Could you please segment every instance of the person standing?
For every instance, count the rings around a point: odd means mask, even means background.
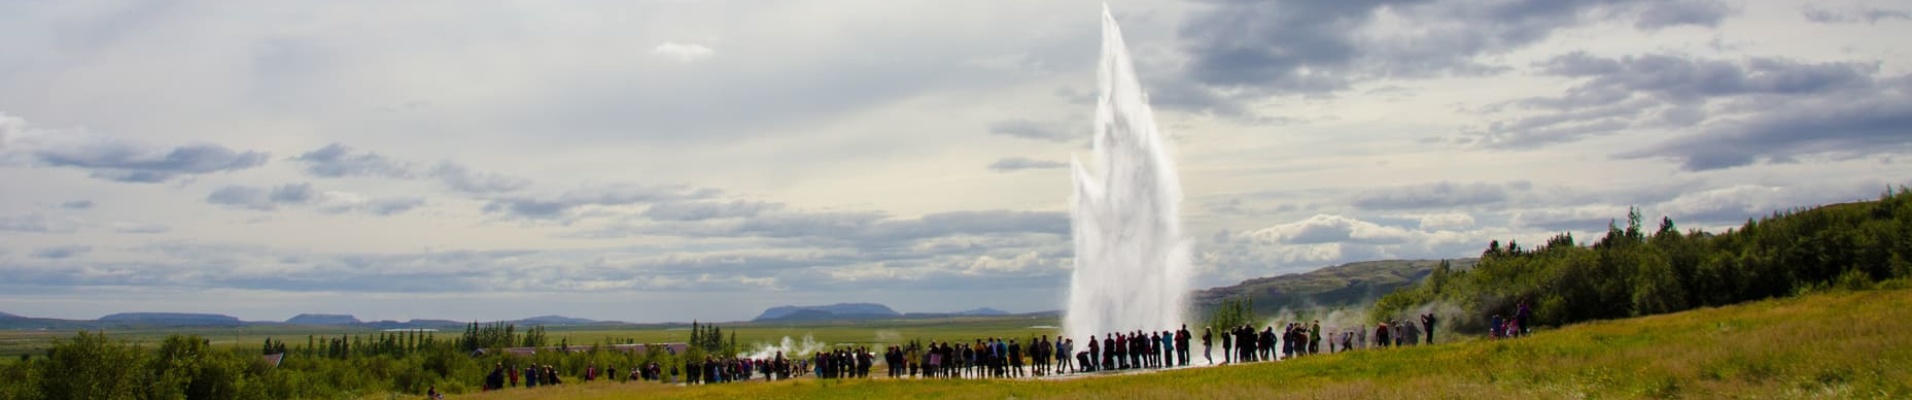
[[[1270,325],[1262,331],[1258,333],[1256,339],[1257,349],[1256,354],[1259,359],[1268,360],[1274,359],[1274,351],[1275,335],[1273,331],[1273,325]]]
[[[1212,341],[1213,335],[1211,327],[1204,327],[1204,333],[1201,338],[1201,342],[1204,347],[1204,357],[1209,365],[1214,365],[1212,358]]]
[[[1177,351],[1178,365],[1184,367],[1188,366],[1190,359],[1190,351],[1189,347],[1191,338],[1191,334],[1186,328],[1186,324],[1183,324],[1180,329],[1176,331],[1176,347]]]
[[[1162,367],[1173,367],[1177,365],[1175,354],[1176,336],[1174,332],[1168,331],[1163,331],[1161,338],[1161,349]]]
[[[1119,349],[1114,338],[1119,335],[1113,334],[1105,334],[1103,341],[1101,365],[1099,370],[1106,370],[1115,369],[1114,360]]]
[[[499,390],[503,388],[504,378],[504,367],[501,361],[496,366],[493,371],[487,375],[485,382],[481,391]]]
[[[1243,354],[1237,357],[1244,362],[1250,362],[1259,361],[1255,358],[1258,342],[1256,336],[1256,332],[1252,330],[1252,325],[1245,324],[1237,329],[1237,351]]]
[[[1158,366],[1156,359],[1159,353],[1159,347],[1160,335],[1152,331],[1147,333],[1146,336],[1138,336],[1144,342],[1139,346],[1143,353],[1141,358],[1144,366],[1150,368]]]
[[[1433,337],[1437,319],[1434,314],[1429,313],[1421,316],[1421,323],[1425,330],[1425,342],[1430,345],[1434,343]]]
[[[1524,335],[1531,331],[1531,309],[1526,301],[1522,300],[1518,305],[1515,321],[1515,331],[1514,335]]]
[[[1314,320],[1310,326],[1309,335],[1309,339],[1308,354],[1317,354],[1320,348],[1321,334],[1321,328],[1318,320]]]
[[[1062,338],[1058,344],[1063,349],[1059,355],[1062,358],[1060,367],[1064,369],[1069,373],[1073,373],[1080,372],[1082,367],[1078,362],[1076,355],[1078,351],[1073,338]]]
[[[1233,347],[1235,333],[1232,328],[1220,334],[1222,341],[1222,345],[1224,348],[1224,365],[1228,364],[1233,361],[1234,354]]]
[[[1088,341],[1089,362],[1082,366],[1090,370],[1099,370],[1100,364],[1102,359],[1101,354],[1102,345],[1092,334]]]

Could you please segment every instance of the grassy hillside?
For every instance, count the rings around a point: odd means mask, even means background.
[[[1351,263],[1323,268],[1309,272],[1251,279],[1236,285],[1213,288],[1197,292],[1193,299],[1196,306],[1203,309],[1218,303],[1223,299],[1244,297],[1251,298],[1256,312],[1262,314],[1272,314],[1284,308],[1297,309],[1324,307],[1364,306],[1397,289],[1419,282],[1427,277],[1440,260],[1384,260]],[[1476,259],[1449,260],[1453,269],[1463,270],[1476,264]]]
[[[686,387],[645,384],[600,383],[530,390],[518,389],[462,397],[471,399],[772,398],[1255,398],[1286,397],[1335,398],[1525,398],[1759,397],[1912,398],[1912,342],[1912,291],[1901,289],[1848,293],[1821,294],[1629,319],[1576,324],[1511,341],[1463,340],[1439,345],[1320,356],[1294,361],[1055,381],[868,381],[825,382],[813,380]]]

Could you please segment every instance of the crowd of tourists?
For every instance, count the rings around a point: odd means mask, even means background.
[[[541,386],[551,386],[560,385],[562,381],[557,369],[550,365],[528,365],[521,369],[500,362],[487,376],[482,389],[487,391],[519,386],[521,381],[526,388],[533,388]]]
[[[1432,343],[1439,318],[1431,313],[1418,316],[1418,320],[1388,320],[1370,329],[1365,325],[1325,329],[1319,321],[1276,323],[1260,328],[1246,324],[1226,329],[1204,328],[1197,337],[1184,326],[1177,330],[1116,332],[1089,336],[1081,346],[1071,337],[1032,336],[1023,341],[1002,337],[978,338],[967,342],[936,341],[887,346],[880,356],[888,378],[962,379],[1036,377],[1089,372],[1189,367],[1194,343],[1198,341],[1204,361],[1210,365],[1273,361],[1319,354]],[[812,374],[823,379],[867,379],[880,359],[866,347],[849,347],[816,352],[807,358],[789,359],[780,351],[768,359],[710,357],[683,363],[682,384],[714,384],[747,381],[760,377],[767,382]],[[556,368],[550,365],[531,365],[519,368],[500,363],[487,378],[484,389],[549,386],[563,384]],[[679,383],[679,365],[662,366],[653,362],[623,370],[611,366],[600,372],[595,365],[586,367],[582,379],[588,381],[603,378],[621,382],[648,381]],[[1494,314],[1489,336],[1496,339],[1518,336],[1527,332],[1531,311],[1523,301],[1509,319]],[[1219,343],[1220,361],[1213,353]]]
[[[1504,318],[1499,314],[1494,314],[1490,320],[1489,337],[1495,339],[1518,337],[1530,332],[1529,324],[1531,317],[1531,310],[1527,303],[1523,301],[1517,307],[1511,318]]]
[[[814,368],[816,376],[820,378],[867,378],[874,363],[874,355],[865,347],[839,349],[815,353],[811,359],[810,365]]]
[[[979,338],[967,343],[957,342],[931,342],[926,345],[912,343],[906,346],[890,346],[883,355],[889,378],[916,377],[952,379],[993,377],[1004,378],[1053,375],[1074,370],[1076,364],[1067,356],[1075,349],[1073,341],[1058,337],[1053,340],[1047,335],[1029,337],[1027,341],[1020,343],[1014,338]]]
[[[616,382],[641,382],[645,381],[693,384],[714,384],[747,381],[761,377],[765,380],[779,380],[804,375],[808,362],[788,360],[779,351],[774,358],[760,359],[733,357],[725,358],[707,357],[703,360],[683,363],[680,371],[679,364],[673,363],[667,367],[655,362],[634,365],[625,370],[612,365],[600,370],[595,364],[588,365],[580,376],[585,383],[601,379]],[[520,387],[530,388],[559,385],[563,383],[557,368],[551,365],[531,365],[520,369],[500,362],[487,376],[482,389],[491,390]],[[826,356],[818,360],[828,360]]]

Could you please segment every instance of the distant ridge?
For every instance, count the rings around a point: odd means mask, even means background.
[[[838,304],[813,306],[782,306],[769,308],[760,315],[752,320],[753,322],[774,321],[805,321],[843,319],[869,319],[892,318],[903,315],[884,305],[872,303],[840,303]]]
[[[357,324],[357,326],[381,330],[390,329],[460,329],[465,326],[469,322],[463,322],[447,320],[415,319],[403,322],[391,320],[385,320],[365,322]]]
[[[973,316],[991,316],[1010,315],[1010,312],[984,307],[971,310],[959,311],[952,314],[956,315]]]
[[[355,317],[348,314],[300,314],[286,320],[285,323],[296,325],[357,325],[362,322]]]
[[[516,322],[521,324],[532,325],[585,325],[603,323],[602,321],[588,319],[567,317],[555,315],[546,315],[522,319]]]
[[[1443,260],[1383,260],[1348,263],[1305,272],[1249,279],[1236,285],[1219,287],[1198,291],[1193,295],[1193,303],[1200,309],[1206,309],[1228,298],[1248,297],[1257,312],[1275,312],[1284,308],[1293,309],[1324,307],[1328,308],[1367,305],[1398,288],[1420,282]],[[1470,269],[1479,260],[1475,258],[1447,259],[1454,270]]]
[[[219,314],[177,313],[140,312],[122,313],[109,315],[99,318],[98,322],[107,323],[134,324],[173,326],[239,326],[247,324],[235,317]]]

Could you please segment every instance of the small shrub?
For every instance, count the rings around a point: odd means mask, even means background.
[[[1856,268],[1852,268],[1841,274],[1836,280],[1835,287],[1841,290],[1856,291],[1870,290],[1874,288],[1875,284],[1872,279],[1870,274]]]

